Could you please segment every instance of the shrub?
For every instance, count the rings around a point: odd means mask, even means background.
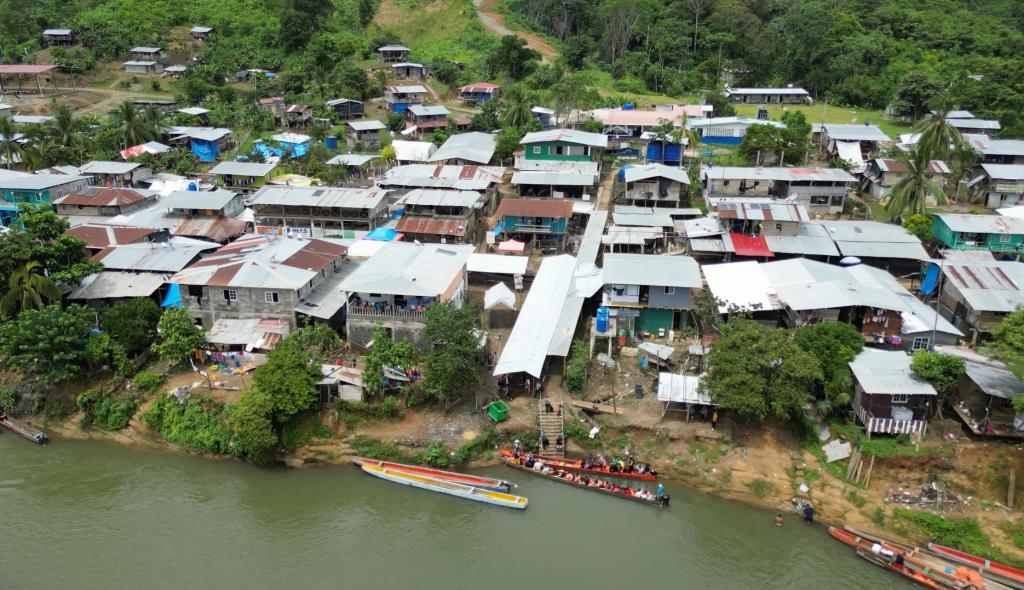
[[[416,463],[420,462],[419,457],[411,455],[392,445],[366,436],[356,436],[351,443],[351,447],[358,455],[366,458],[407,463]]]
[[[572,345],[571,356],[565,368],[565,380],[567,388],[572,392],[577,392],[582,390],[587,378],[587,372],[590,362],[590,352],[589,347],[583,340],[575,340]]]
[[[231,452],[231,433],[223,423],[224,405],[209,398],[201,398],[182,403],[172,396],[159,396],[141,416],[142,420],[152,429],[160,433],[165,440],[196,452],[216,454],[227,454]]]
[[[774,485],[770,481],[758,478],[745,485],[750,489],[752,494],[757,498],[762,499],[774,493],[775,489]]]
[[[5,387],[0,389],[0,413],[5,414],[13,414],[18,402],[18,394],[13,388]]]
[[[156,391],[164,381],[164,376],[160,374],[148,371],[143,371],[136,374],[132,380],[132,383],[141,391],[145,393],[152,393]]]
[[[878,527],[884,526],[885,522],[885,513],[884,509],[880,507],[876,507],[872,513],[871,518],[872,522]]]
[[[443,468],[447,467],[449,463],[447,450],[443,442],[439,441],[433,441],[427,448],[422,459],[426,464],[436,468]]]
[[[281,430],[280,441],[285,448],[291,450],[295,450],[308,444],[312,439],[311,433],[305,429],[303,423],[296,420],[292,420],[285,424]]]
[[[946,518],[929,512],[910,510],[902,508],[895,508],[892,513],[893,519],[899,521],[915,534],[914,536],[954,548],[989,559],[1006,562],[1008,557],[1000,550],[992,545],[990,540],[975,520],[968,518],[958,519]]]
[[[76,397],[76,404],[84,415],[80,423],[81,428],[95,427],[102,430],[113,431],[121,430],[128,426],[138,407],[138,402],[135,398],[130,396],[120,400],[107,396],[100,396],[92,391],[88,391]]]
[[[463,464],[492,449],[496,444],[498,440],[498,435],[496,431],[493,427],[489,427],[488,429],[469,442],[458,448],[451,456],[451,463],[458,465]]]
[[[313,436],[317,438],[331,438],[333,434],[332,430],[327,426],[319,422],[313,429]]]
[[[858,508],[862,508],[867,504],[867,500],[864,497],[853,491],[847,492],[846,498],[849,502]]]

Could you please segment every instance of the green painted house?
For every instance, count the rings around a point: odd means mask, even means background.
[[[209,171],[216,177],[218,185],[230,190],[235,190],[245,194],[252,194],[268,181],[277,175],[275,169],[277,165],[270,163],[259,163],[232,161],[223,161]]]
[[[1019,252],[1024,246],[1024,219],[995,215],[943,214],[933,215],[932,231],[935,239],[943,244],[945,248],[957,250],[986,250],[992,252]]]
[[[606,135],[569,129],[553,129],[545,131],[529,133],[520,141],[524,148],[523,156],[524,160],[579,162],[598,161],[599,151],[607,148],[608,139]]]

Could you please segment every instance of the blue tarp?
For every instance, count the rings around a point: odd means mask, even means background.
[[[623,165],[622,165],[618,173],[619,180],[624,182],[625,175],[625,171],[632,167],[630,164],[625,164]],[[650,150],[648,150],[649,154]]]
[[[411,103],[392,103],[391,110],[396,113],[404,113],[409,107]]]
[[[935,291],[939,281],[940,273],[940,268],[935,264],[933,263],[928,266],[923,280],[920,286],[920,292],[925,295],[930,295]]]
[[[382,241],[394,241],[399,233],[390,228],[378,227],[373,230],[366,235],[366,239]]]
[[[160,306],[164,308],[173,307],[183,307],[182,302],[179,284],[171,283],[164,299]]]
[[[208,141],[192,138],[190,141],[191,152],[199,158],[203,162],[212,162],[218,159],[219,153],[219,143],[215,141]]]
[[[664,143],[664,156],[662,151],[663,144],[656,140],[652,140],[647,144],[646,159],[652,162],[679,162],[681,159],[682,149],[682,145],[677,143]]]
[[[268,158],[274,156],[280,157],[283,156],[283,150],[261,142],[253,143],[253,150],[260,154],[264,158]]]
[[[405,215],[405,209],[403,208],[392,212],[390,216],[391,219],[397,219]]]
[[[293,158],[301,157],[306,155],[308,151],[308,142],[301,143],[281,142],[279,143],[285,150],[290,150]]]

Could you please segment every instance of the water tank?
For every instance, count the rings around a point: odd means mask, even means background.
[[[327,136],[324,141],[325,141],[325,145],[328,149],[332,150],[336,150],[338,147],[338,138],[335,136]]]
[[[609,313],[609,308],[602,306],[597,309],[596,322],[596,331],[600,334],[608,333]]]
[[[198,186],[196,182],[194,181],[190,181],[187,186],[187,191],[192,192],[198,192]]]

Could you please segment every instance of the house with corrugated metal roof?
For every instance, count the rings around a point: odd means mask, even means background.
[[[269,163],[257,163],[233,161],[225,161],[218,164],[210,170],[210,174],[215,176],[218,184],[226,189],[239,191],[245,194],[252,194],[276,175],[275,170],[277,164]]]
[[[731,102],[749,104],[812,104],[813,100],[807,90],[797,87],[790,86],[784,87],[744,88],[727,88],[722,91],[722,95],[728,98]]]
[[[986,206],[990,208],[995,208],[1018,205],[1024,200],[1024,164],[998,164],[984,163],[980,165],[981,174],[968,182],[968,186],[974,195],[983,198]]]
[[[862,182],[863,189],[872,194],[875,198],[880,200],[886,197],[888,192],[908,175],[909,171],[905,163],[898,160],[883,158],[870,159],[867,163]],[[925,176],[937,183],[940,187],[944,185],[950,172],[949,168],[942,160],[932,160],[928,166]],[[934,196],[930,194],[926,197],[934,201]]]
[[[484,82],[469,84],[465,85],[460,88],[460,97],[462,101],[468,104],[475,104],[492,100],[498,97],[500,92],[500,86],[496,84]]]
[[[74,36],[74,30],[67,28],[52,28],[43,30],[43,35],[45,43],[50,47],[54,46],[69,47],[73,45],[75,41]]]
[[[432,162],[460,165],[464,164],[477,165],[488,165],[493,158],[496,147],[496,141],[495,136],[489,133],[477,132],[454,134],[448,138],[428,160]]]
[[[401,80],[422,80],[426,78],[428,71],[427,67],[422,64],[411,62],[403,62],[391,64],[391,72],[394,77]]]
[[[398,204],[404,210],[404,214],[398,219],[395,230],[405,235],[407,241],[471,244],[482,238],[478,217],[485,212],[486,201],[481,193],[474,191],[463,191],[439,189],[414,189],[399,199]]]
[[[364,113],[364,102],[347,98],[336,98],[325,101],[325,105],[337,118],[346,119],[356,117],[362,117]]]
[[[640,165],[623,165],[619,172],[619,179],[621,183],[621,192],[615,197],[628,205],[644,207],[659,207],[676,208],[680,206],[683,187],[691,185],[687,170],[654,163]]]
[[[879,154],[882,147],[892,144],[893,140],[877,126],[866,122],[862,124],[842,124],[826,123],[821,125],[819,141],[819,154],[826,159],[841,159],[849,163],[855,171],[862,171],[866,161]]]
[[[372,119],[362,119],[364,120],[349,121],[347,124],[347,134],[354,144],[361,144],[364,149],[379,149],[381,144],[381,138],[382,134],[387,128],[385,124],[378,120]]]
[[[361,188],[271,186],[265,186],[254,194],[251,201],[257,227],[264,232],[272,231],[280,235],[299,235],[309,237],[343,237],[346,231],[369,231],[381,225],[387,218],[387,190],[376,187]]]
[[[133,187],[137,181],[144,180],[152,175],[151,169],[139,163],[108,161],[97,161],[93,160],[82,165],[79,169],[80,174],[92,176],[95,180],[96,185],[111,187]]]
[[[396,43],[391,43],[378,48],[377,50],[380,56],[381,61],[385,63],[399,63],[404,62],[408,59],[411,49],[400,44]]]
[[[937,392],[931,384],[916,375],[911,368],[911,357],[902,351],[884,351],[865,349],[849,364],[854,379],[854,396],[852,408],[870,436],[874,433],[889,434],[905,434],[923,437],[927,431],[928,421],[937,401]]]
[[[338,286],[352,267],[345,262],[346,247],[334,240],[309,239],[268,234],[245,236],[220,248],[176,273],[169,281],[179,285],[184,308],[208,330],[220,319],[244,319],[277,320],[285,322],[293,329],[297,326],[299,314],[340,324],[339,312],[345,305],[345,298]]]
[[[365,347],[372,341],[374,329],[381,325],[394,340],[408,340],[419,346],[427,345],[423,338],[427,309],[431,304],[449,301],[460,308],[467,301],[468,283],[467,262],[474,249],[471,245],[420,244],[396,241],[387,243],[350,273],[339,285],[339,289],[349,295],[346,317],[347,338],[356,345]]]
[[[692,291],[703,287],[699,266],[696,261],[689,256],[607,253],[603,256],[602,271],[604,289],[601,304],[609,308],[610,317],[615,318],[615,330],[624,330],[638,337],[643,334],[664,338],[670,330],[686,328],[689,324],[688,310],[692,308]]]
[[[945,260],[930,262],[921,289],[927,294],[938,293],[939,302],[942,315],[968,336],[972,343],[988,337],[993,327],[998,324],[1008,315],[1024,305],[1024,263],[1013,261],[996,261],[989,252],[950,252],[946,253]]]
[[[500,201],[496,213],[497,222],[493,232],[496,238],[505,239],[510,238],[539,245],[550,244],[564,249],[568,234],[569,221],[573,213],[573,202],[561,199],[522,199],[506,197]]]
[[[511,182],[522,196],[531,197],[575,198],[579,199],[594,195],[598,183],[601,155],[608,145],[608,136],[601,134],[569,129],[554,129],[546,131],[527,133],[521,141],[523,151],[515,156],[515,171]]]
[[[423,103],[428,93],[427,89],[421,85],[391,85],[384,88],[384,100],[392,112],[399,113],[403,113],[412,105]]]
[[[127,214],[155,203],[158,195],[153,191],[143,189],[123,188],[114,188],[90,186],[80,189],[56,199],[52,203],[58,215],[69,216],[87,215],[106,216],[113,216]]]
[[[1013,407],[1013,400],[1024,395],[1024,383],[1013,374],[1006,365],[999,361],[963,346],[939,346],[934,350],[940,353],[953,355],[964,361],[965,371],[959,378],[954,391],[956,398],[950,405],[974,435],[1024,439],[1024,431],[1017,418],[1018,413]]]
[[[978,215],[943,213],[933,215],[932,232],[935,239],[942,243],[945,248],[956,250],[985,250],[997,253],[1006,252],[1015,253],[1020,251],[1024,245],[1024,219],[999,215]]]

